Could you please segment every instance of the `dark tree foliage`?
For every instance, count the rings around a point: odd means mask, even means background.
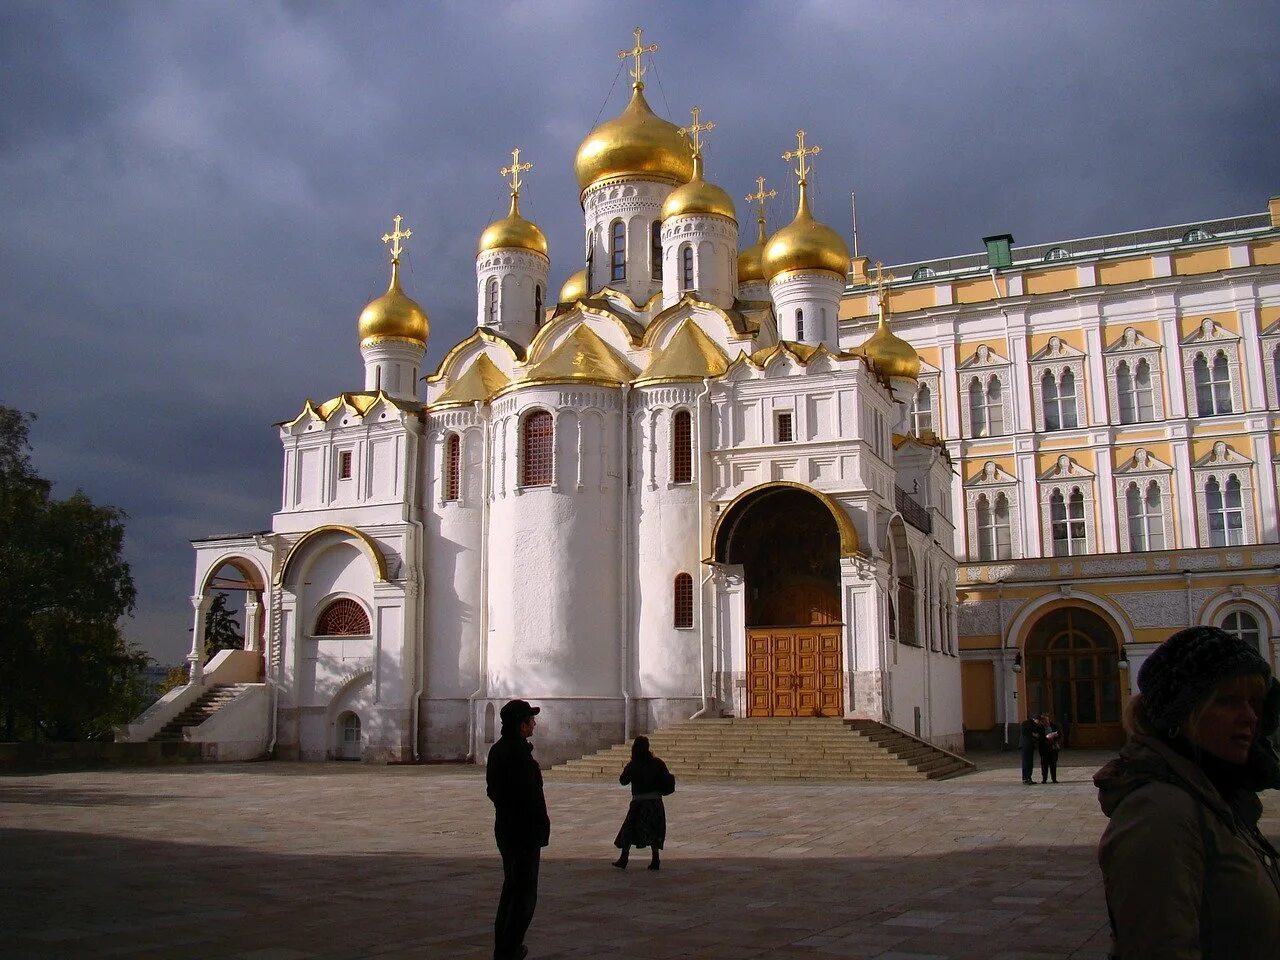
[[[144,703],[142,672],[149,658],[124,641],[117,622],[132,611],[136,594],[129,568],[122,555],[124,512],[95,504],[79,490],[63,501],[51,497],[51,484],[36,473],[29,460],[29,415],[0,405],[0,599],[0,738],[64,740],[107,738],[113,724],[128,721]]]
[[[219,591],[214,597],[206,614],[205,622],[204,653],[206,663],[218,652],[222,650],[243,648],[243,638],[241,629],[236,618],[237,611],[227,609],[228,594]]]

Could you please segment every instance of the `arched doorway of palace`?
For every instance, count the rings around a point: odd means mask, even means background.
[[[1119,663],[1119,645],[1114,627],[1099,612],[1080,606],[1063,606],[1046,613],[1035,622],[1028,633],[1024,649],[1025,703],[1030,714],[1050,713],[1059,725],[1066,729],[1069,745],[1077,747],[1118,747],[1124,739],[1121,717],[1121,681]]]
[[[831,508],[816,494],[792,485],[769,485],[740,498],[717,526],[716,559],[726,564],[741,565],[743,571],[747,654],[747,716],[757,717],[839,716],[843,714],[839,561],[842,537]]]

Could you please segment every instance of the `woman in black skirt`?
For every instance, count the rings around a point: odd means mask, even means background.
[[[674,792],[674,779],[663,761],[652,754],[648,738],[639,735],[633,742],[631,759],[618,778],[621,785],[631,785],[632,798],[626,818],[615,840],[615,846],[621,850],[620,856],[612,865],[618,868],[626,869],[630,847],[651,847],[652,857],[648,869],[657,871],[660,867],[660,852],[665,840],[666,827],[665,810],[661,797]]]

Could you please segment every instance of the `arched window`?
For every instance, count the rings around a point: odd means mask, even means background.
[[[979,437],[985,435],[985,409],[983,387],[981,381],[977,378],[973,378],[968,386],[971,429],[972,436]]]
[[[1203,242],[1213,239],[1212,235],[1208,232],[1201,228],[1193,228],[1185,233],[1183,237],[1183,242]]]
[[[1210,546],[1229,546],[1242,545],[1244,541],[1243,513],[1241,483],[1236,475],[1232,474],[1227,479],[1225,490],[1216,477],[1210,477],[1205,486],[1205,494]]]
[[[1130,549],[1134,551],[1163,550],[1165,546],[1162,502],[1159,484],[1153,480],[1148,483],[1144,492],[1137,482],[1130,483],[1126,489],[1125,502],[1129,534]]]
[[[1002,394],[1003,386],[998,376],[992,375],[985,385],[976,377],[970,382],[969,393],[971,428],[972,435],[976,437],[998,436],[1004,434],[1004,420]]]
[[[1044,261],[1049,262],[1067,259],[1071,256],[1066,249],[1061,247],[1052,247],[1044,256]]]
[[[456,433],[448,433],[445,445],[445,470],[443,500],[448,501],[455,501],[459,499],[460,487],[461,437]]]
[[[1126,424],[1137,422],[1134,384],[1128,361],[1122,361],[1116,366],[1115,377],[1117,396],[1117,404],[1120,422]]]
[[[663,274],[663,265],[662,260],[663,252],[661,236],[661,222],[656,220],[651,223],[651,278],[656,281],[661,281]]]
[[[1053,556],[1065,556],[1083,554],[1087,549],[1083,492],[1078,487],[1073,489],[1065,496],[1061,490],[1055,490],[1050,497],[1050,512]]]
[[[535,285],[535,298],[534,321],[535,330],[540,327],[543,319],[544,308],[543,295],[543,290],[540,284]]]
[[[1051,371],[1046,371],[1042,378],[1042,402],[1045,431],[1074,428],[1078,425],[1074,376],[1073,371],[1065,370],[1058,377]]]
[[[1007,496],[1002,492],[994,497],[994,505],[984,494],[979,497],[977,503],[977,512],[979,559],[986,561],[1011,559],[1010,512]]]
[[[613,222],[610,229],[611,239],[611,280],[615,281],[626,280],[626,236],[625,226],[621,219]]]
[[[694,254],[691,245],[685,244],[680,248],[681,272],[681,291],[690,291],[694,290]]]
[[[1198,415],[1202,417],[1233,413],[1229,364],[1225,352],[1219,350],[1210,362],[1204,353],[1197,354],[1193,363],[1193,374]]]
[[[919,267],[914,270],[911,277],[912,280],[920,280],[932,278],[936,276],[936,272],[932,268],[926,267]]]
[[[552,481],[554,427],[552,414],[545,410],[536,410],[526,415],[522,423],[521,464],[521,486],[549,486]]]
[[[913,399],[910,415],[912,432],[918,438],[933,430],[932,415],[932,391],[927,383],[921,383]]]
[[[487,325],[496,327],[498,320],[499,286],[497,278],[491,278],[487,281],[486,290],[486,305]]]
[[[1274,376],[1277,394],[1277,405],[1280,405],[1280,344],[1277,345],[1273,352],[1273,360]]]
[[[367,613],[360,604],[349,598],[338,598],[331,602],[323,611],[317,619],[315,636],[361,636],[371,634],[370,623]]]
[[[691,413],[687,410],[679,410],[674,414],[672,428],[672,482],[678,484],[692,483],[692,442]]]
[[[1121,361],[1116,368],[1117,403],[1120,421],[1123,424],[1148,421],[1154,419],[1154,398],[1150,364],[1148,360],[1144,358],[1138,360],[1132,370],[1128,360]]]
[[[694,627],[694,607],[693,580],[691,575],[687,573],[679,573],[674,579],[673,588],[674,628],[688,629]]]
[[[1226,614],[1221,621],[1221,629],[1250,644],[1261,652],[1262,635],[1259,620],[1250,612],[1238,609]]]
[[[804,316],[802,308],[795,311],[795,318],[796,340],[803,341],[805,337],[804,330]]]

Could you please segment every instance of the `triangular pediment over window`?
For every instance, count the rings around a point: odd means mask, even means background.
[[[1007,365],[1009,363],[1008,359],[998,354],[987,345],[982,343],[970,356],[960,363],[958,369],[964,370],[976,368],[984,368]]]
[[[1211,468],[1221,466],[1246,466],[1254,464],[1252,460],[1236,451],[1233,447],[1223,441],[1217,441],[1209,453],[1196,460],[1193,466],[1197,468]]]
[[[1205,318],[1197,328],[1184,339],[1185,344],[1221,342],[1229,342],[1239,340],[1238,335],[1210,318]]]
[[[1049,342],[1030,357],[1030,362],[1078,359],[1084,356],[1083,352],[1061,340],[1061,338],[1055,336],[1050,338]]]
[[[1136,449],[1132,456],[1115,469],[1115,475],[1121,475],[1172,471],[1172,466],[1156,457],[1143,448]]]
[[[1133,327],[1127,327],[1119,338],[1104,349],[1104,353],[1111,354],[1138,351],[1147,351],[1159,348],[1160,345]]]
[[[1082,466],[1072,458],[1064,454],[1058,457],[1057,461],[1039,477],[1040,481],[1050,481],[1093,478],[1094,474]]]
[[[986,461],[980,471],[968,480],[966,486],[992,486],[1013,484],[1017,482],[1016,477],[1008,472],[992,461]]]

